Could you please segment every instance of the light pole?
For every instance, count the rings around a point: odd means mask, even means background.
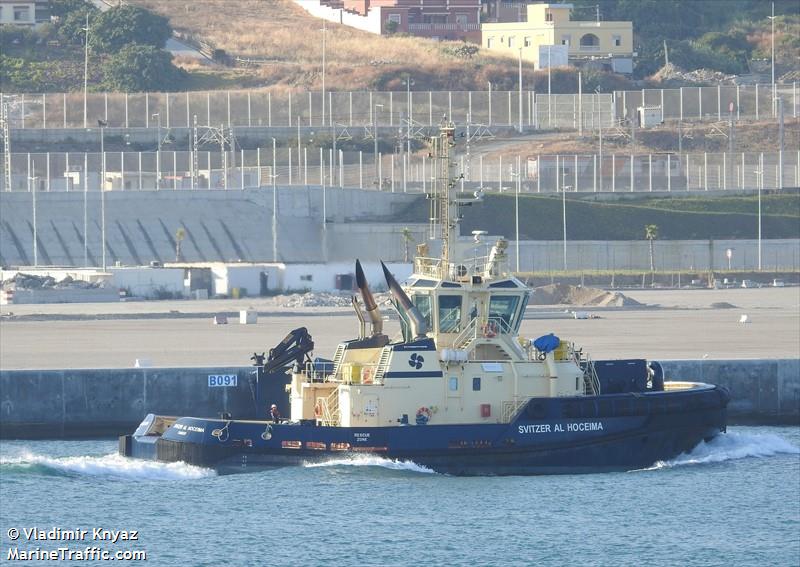
[[[567,235],[566,212],[566,189],[567,191],[566,179],[567,173],[565,168],[563,168],[562,179],[562,215],[563,237],[563,269],[566,273],[567,267]]]
[[[516,272],[520,273],[520,247],[519,224],[519,200],[521,188],[521,158],[518,154],[517,159],[516,182],[515,203],[515,237],[516,259]]]
[[[405,79],[403,81],[407,88],[407,145],[406,152],[410,157],[411,149],[410,145],[411,135],[411,123],[412,119],[411,102],[411,86],[415,84],[415,81],[407,74]]]
[[[85,49],[84,72],[84,94],[83,107],[84,105],[83,114],[83,125],[86,129],[88,122],[88,117],[87,113],[88,107],[87,103],[88,89],[88,67],[89,45],[89,15],[87,11],[86,18],[86,24],[84,29],[85,33]],[[65,108],[64,112],[66,112]]]
[[[321,117],[323,127],[325,124],[325,107],[326,103],[325,94],[325,82],[326,60],[326,37],[327,33],[326,22],[327,21],[323,20],[323,28],[321,29],[322,35],[322,106],[322,110]]]
[[[600,101],[600,89],[599,87],[595,89],[598,111],[598,122],[599,144],[598,169],[599,169],[599,192],[603,191],[603,143],[602,132],[602,107]]]
[[[519,86],[518,84],[519,96],[519,115],[518,126],[520,134],[522,133],[523,129],[523,88],[522,65],[522,56],[523,48],[519,47],[518,74],[518,78]]]
[[[273,262],[278,262],[278,248],[277,241],[278,237],[277,220],[277,208],[278,204],[277,200],[276,171],[276,138],[272,137],[272,164],[273,162],[272,171],[272,190],[273,204],[272,227],[273,253]]]
[[[101,144],[100,148],[101,154],[101,181],[100,185],[101,201],[101,233],[102,255],[102,268],[105,273],[106,269],[106,230],[105,207],[105,187],[104,187],[106,179],[106,164],[104,148],[104,129],[108,124],[104,121],[99,119],[97,121],[100,131],[100,140]]]
[[[33,255],[34,267],[38,266],[38,234],[37,215],[36,186],[39,178],[35,174],[35,160],[32,164],[33,169],[29,168],[29,172],[32,171],[33,175],[29,174],[28,179],[29,190],[32,194],[32,212],[33,234]]]
[[[548,64],[547,71],[548,97],[548,128],[552,128],[551,99],[551,47],[549,44],[547,47],[547,66]]]
[[[759,165],[759,169],[754,171],[757,177],[757,185],[758,197],[757,201],[758,205],[757,243],[758,272],[762,270],[762,207],[761,198],[763,182],[763,176],[764,172],[763,167],[763,160]]]
[[[373,126],[374,130],[373,134],[374,142],[374,159],[375,177],[378,190],[382,190],[382,185],[379,173],[378,137],[378,119],[377,108],[383,108],[383,104],[375,104],[373,110]]]
[[[160,113],[154,113],[151,117],[157,119],[157,142],[156,165],[156,190],[160,189],[161,169],[161,148],[162,144],[161,129],[161,120]],[[211,175],[209,170],[209,180]]]
[[[775,71],[775,12],[774,1],[771,4],[771,15],[769,18],[771,21],[771,74],[772,96],[772,100],[773,118],[776,113],[775,104],[776,94]]]
[[[492,122],[492,85],[491,81],[487,81],[488,87],[488,126],[491,126]]]

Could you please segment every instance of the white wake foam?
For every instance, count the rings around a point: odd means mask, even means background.
[[[303,464],[307,468],[334,467],[352,466],[357,467],[379,467],[391,470],[417,472],[415,473],[435,474],[435,471],[431,469],[413,462],[405,460],[404,461],[389,459],[373,455],[354,455],[354,456],[337,459],[332,459],[321,462],[307,463]]]
[[[730,432],[720,435],[708,442],[702,442],[689,453],[684,453],[669,461],[660,461],[645,470],[655,470],[690,465],[713,463],[752,457],[759,458],[769,457],[781,454],[800,454],[800,448],[779,436],[772,434],[756,434]]]
[[[173,480],[202,478],[216,475],[215,471],[182,463],[164,463],[126,458],[116,454],[100,456],[51,457],[29,453],[24,453],[15,457],[6,457],[0,458],[0,466],[12,466],[29,469],[38,468],[61,474],[116,478],[134,480]]]

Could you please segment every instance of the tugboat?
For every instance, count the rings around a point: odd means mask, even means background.
[[[435,166],[435,182],[429,196],[432,237],[442,243],[439,258],[428,257],[423,247],[414,261],[414,272],[401,286],[383,263],[382,268],[402,330],[394,340],[384,334],[383,319],[358,259],[354,267],[361,298],[352,301],[361,324],[359,337],[339,344],[332,360],[311,360],[312,340],[305,327],[291,332],[267,357],[254,355],[257,368],[253,381],[255,405],[284,396],[279,404],[290,409],[288,419],[253,419],[147,416],[133,435],[120,437],[120,451],[124,456],[210,467],[224,473],[317,462],[364,454],[411,461],[441,473],[457,475],[522,475],[636,470],[674,457],[726,431],[727,390],[705,383],[665,381],[660,364],[643,360],[593,360],[580,348],[551,334],[532,340],[518,334],[531,291],[505,269],[507,242],[500,238],[486,256],[458,252],[459,208],[481,200],[481,194],[465,197],[457,192],[452,159],[456,127],[446,122],[431,140],[431,153]],[[280,371],[291,365],[291,377]]]

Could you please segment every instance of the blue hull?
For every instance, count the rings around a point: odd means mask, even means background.
[[[169,462],[183,461],[195,465],[214,468],[222,473],[240,472],[317,462],[366,454],[378,455],[390,459],[409,460],[441,473],[460,475],[560,474],[628,470],[648,467],[657,461],[670,459],[725,431],[728,395],[725,390],[712,386],[703,385],[686,391],[607,395],[582,398],[533,398],[511,423],[462,425],[416,425],[368,428],[323,427],[312,424],[273,424],[266,422],[192,418],[181,418],[160,437],[134,435],[121,438],[121,452],[127,456]]]

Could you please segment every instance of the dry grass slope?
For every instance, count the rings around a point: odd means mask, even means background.
[[[321,55],[322,21],[313,17],[289,0],[129,0],[166,16],[177,31],[205,40],[234,56],[254,59],[262,62],[246,71],[264,87],[318,89],[321,85]],[[458,45],[454,42],[440,42],[414,37],[381,37],[337,24],[328,23],[327,48],[326,88],[338,90],[381,89],[402,89],[402,76],[408,72],[415,80],[415,89],[485,89],[488,80],[499,88],[513,88],[517,80],[516,60],[480,53],[468,61],[447,54],[447,48]]]

